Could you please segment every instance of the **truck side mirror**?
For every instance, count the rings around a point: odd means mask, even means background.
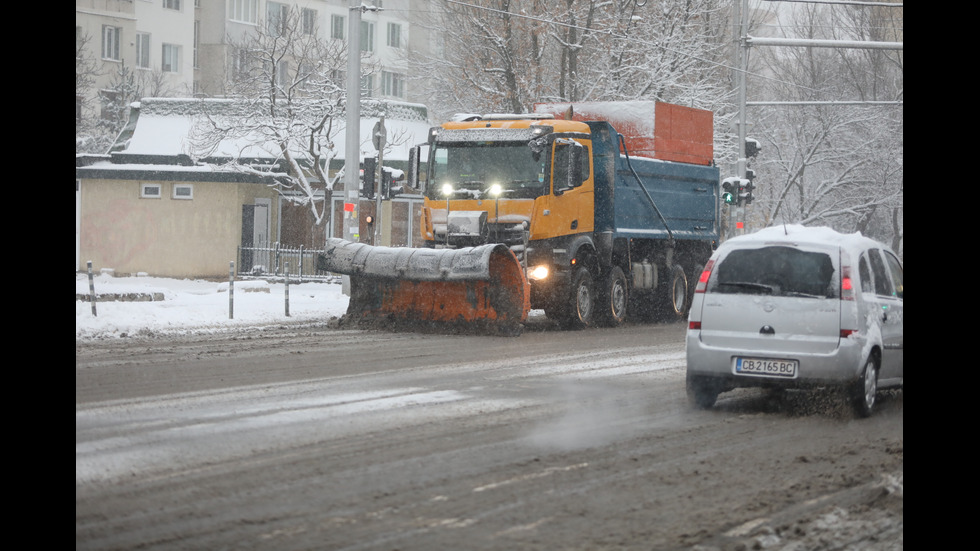
[[[570,187],[580,187],[584,182],[583,167],[584,154],[585,148],[580,146],[573,146],[570,157],[570,170],[569,168],[570,179],[569,183]]]
[[[585,158],[584,154],[585,148],[573,142],[563,143],[556,141],[553,160],[555,168],[555,186],[554,191],[555,195],[560,195],[567,191],[583,184],[583,177],[582,162]]]
[[[407,183],[410,188],[414,190],[418,190],[420,161],[420,146],[412,146],[409,151],[408,162]]]

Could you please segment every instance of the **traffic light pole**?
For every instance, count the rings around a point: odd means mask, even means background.
[[[384,171],[383,167],[384,151],[386,143],[385,115],[381,113],[379,121],[374,130],[373,142],[378,151],[378,156],[377,169],[375,181],[376,206],[375,204],[374,242],[376,245],[383,244],[381,238],[382,232],[381,225],[387,217],[382,217],[382,197],[384,190]]]
[[[739,107],[738,136],[738,148],[737,175],[739,179],[744,180],[746,173],[745,143],[746,135],[746,76],[748,68],[748,39],[747,32],[748,10],[748,0],[742,0],[736,3],[739,10],[739,46],[735,49],[739,57],[737,65],[737,99]],[[742,232],[746,231],[745,208],[739,209],[742,220]],[[738,196],[740,190],[736,189],[736,204],[742,204]]]
[[[361,4],[361,0],[350,0],[349,8],[347,82],[346,91],[346,110],[344,188],[343,231],[343,239],[354,242],[359,242],[359,224],[357,212],[359,201],[360,141],[359,129],[360,125],[360,80],[359,45]]]

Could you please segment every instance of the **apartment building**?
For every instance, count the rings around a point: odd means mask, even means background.
[[[107,103],[117,99],[123,80],[123,70],[147,95],[190,96],[193,92],[196,62],[196,4],[203,0],[76,0],[76,49],[90,65],[88,86],[76,86],[76,123],[79,118],[94,119],[114,116],[103,109]]]
[[[235,67],[237,52],[234,44],[257,26],[273,24],[287,10],[298,10],[303,32],[316,33],[324,40],[345,41],[349,38],[350,0],[76,0],[76,45],[93,66],[91,82],[76,83],[76,120],[113,116],[104,107],[118,95],[120,69],[126,68],[139,85],[143,95],[149,97],[222,97],[226,92],[224,86]],[[427,13],[431,0],[364,0],[360,5],[359,51],[363,54],[361,81],[362,96],[401,101],[425,103],[421,91],[413,89],[406,60],[410,52],[426,56],[431,49],[427,32],[413,33],[412,20]]]

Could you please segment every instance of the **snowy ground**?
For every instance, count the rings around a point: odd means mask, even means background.
[[[257,280],[235,280],[231,301],[228,281],[222,282],[151,277],[115,277],[105,274],[94,275],[94,290],[101,298],[95,304],[95,314],[89,299],[89,282],[87,274],[76,274],[76,340],[127,337],[131,336],[215,332],[279,323],[325,323],[346,313],[348,297],[343,294],[340,279],[329,282],[291,282],[288,286],[288,317],[286,313],[286,286],[284,282]],[[154,296],[164,299],[152,301],[113,300],[127,295]]]

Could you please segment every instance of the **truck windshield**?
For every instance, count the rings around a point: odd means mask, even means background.
[[[457,199],[470,198],[474,199],[493,198],[491,191],[495,185],[499,186],[499,198],[534,198],[549,192],[545,176],[545,155],[539,155],[537,160],[526,142],[465,142],[463,143],[439,144],[433,147],[430,177],[426,195],[432,199],[445,199],[447,191],[451,188],[450,198]]]

